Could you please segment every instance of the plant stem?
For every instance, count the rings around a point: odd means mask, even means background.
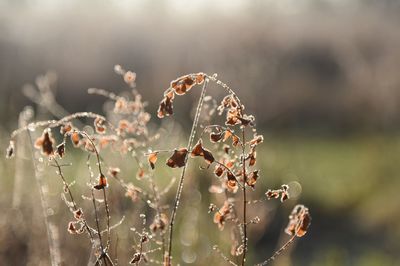
[[[187,154],[185,160],[185,164],[182,170],[178,187],[174,203],[174,207],[171,214],[171,218],[169,226],[169,231],[168,250],[167,257],[164,259],[167,259],[166,263],[168,266],[171,265],[171,257],[172,251],[173,229],[177,211],[179,206],[181,196],[183,189],[185,173],[188,166],[188,156]],[[192,148],[193,142],[198,124],[201,111],[204,100],[206,89],[208,82],[208,78],[204,82],[199,100],[196,111],[194,120],[189,138],[187,148],[189,152]]]
[[[78,209],[77,205],[75,201],[72,193],[70,189],[69,185],[66,180],[62,172],[61,166],[56,158],[53,158],[54,161],[58,170],[58,174],[62,180],[65,187],[70,197],[71,203],[72,201],[74,211],[77,211]],[[95,242],[94,241],[91,229],[88,224],[85,218],[83,218],[83,222],[86,229],[89,235],[91,243]]]
[[[33,147],[33,140],[31,135],[29,131],[28,132],[30,142],[32,161],[34,169],[36,181],[38,185],[40,200],[41,205],[44,218],[44,222],[45,224],[49,249],[51,265],[55,266],[61,264],[61,256],[58,235],[57,227],[50,221],[49,216],[47,212],[50,208],[46,195],[45,186],[44,188],[43,178],[44,174],[42,170],[38,167],[37,162],[35,156],[35,151]]]
[[[243,126],[242,131],[242,165],[243,171],[242,169],[243,175],[243,185],[242,189],[243,193],[243,228],[244,236],[243,245],[244,245],[242,261],[241,265],[244,266],[246,261],[247,243],[247,222],[246,215],[247,210],[246,187],[246,183],[247,179],[246,172],[245,147],[244,143],[246,143],[245,138],[245,129]]]

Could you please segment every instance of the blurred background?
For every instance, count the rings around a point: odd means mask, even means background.
[[[89,87],[104,88],[119,94],[127,90],[113,70],[113,65],[119,64],[137,73],[137,89],[148,103],[147,111],[152,115],[153,127],[164,126],[155,114],[163,93],[170,81],[183,74],[195,72],[218,73],[218,77],[234,89],[245,104],[248,112],[255,115],[258,128],[266,137],[258,155],[262,176],[255,194],[261,195],[269,188],[275,188],[284,183],[296,184],[302,192],[299,196],[282,205],[271,203],[257,214],[269,221],[250,232],[251,262],[258,262],[271,255],[285,237],[282,232],[291,209],[298,201],[310,207],[313,219],[310,231],[284,256],[276,261],[277,265],[400,265],[400,181],[399,177],[400,155],[400,2],[394,0],[368,1],[325,0],[321,1],[268,0],[264,1],[82,1],[13,1],[1,0],[0,6],[0,149],[4,155],[10,132],[17,127],[19,114],[27,104],[39,109],[26,95],[28,82],[34,84],[36,77],[50,71],[57,74],[55,90],[56,101],[68,112],[86,111],[103,112],[104,99],[86,93]],[[22,203],[14,204],[16,162],[0,159],[1,175],[0,260],[7,265],[49,265],[43,220],[37,201],[38,193],[29,160],[21,167],[25,168]],[[208,203],[218,201],[206,191],[213,178],[193,167],[193,175],[208,176],[204,184],[194,177],[188,186],[196,196],[186,201],[178,214],[182,229],[176,232],[182,243],[175,256],[185,265],[224,264],[210,249],[215,241],[224,247],[223,240],[206,238],[204,230],[218,230],[207,213]],[[52,171],[45,180],[49,185],[49,195],[54,198],[51,215],[59,226],[63,258],[67,265],[84,265],[87,261],[87,250],[65,231],[67,221],[60,218],[69,216],[63,203],[58,203],[61,186]],[[170,142],[180,144],[180,136],[188,135],[192,118],[188,115],[199,93],[191,93],[177,103],[180,109],[170,127],[175,136]],[[85,165],[76,155],[76,168],[69,170],[72,178],[76,178]],[[136,172],[127,162],[125,179],[134,179]],[[224,91],[215,86],[208,91],[219,100]],[[186,213],[191,213],[197,209],[196,221],[188,220]],[[132,222],[128,219],[122,227],[129,231]],[[126,250],[120,257],[133,255],[131,250]],[[160,173],[160,183],[169,177]],[[185,236],[195,231],[189,241]],[[169,199],[173,198],[174,186]]]

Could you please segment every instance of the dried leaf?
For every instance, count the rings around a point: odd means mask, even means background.
[[[252,147],[249,155],[248,156],[249,162],[249,166],[254,166],[256,163],[256,154],[255,147],[256,146]]]
[[[156,168],[155,167],[155,164],[157,160],[157,158],[158,152],[153,152],[149,154],[148,157],[148,161],[152,169]]]
[[[128,183],[126,186],[126,191],[125,196],[131,198],[132,201],[135,202],[139,199],[139,194],[142,193],[142,190],[139,188],[135,186],[131,183]]]
[[[57,146],[57,153],[60,157],[61,159],[65,154],[65,143],[63,142]]]
[[[251,141],[249,142],[250,146],[258,145],[258,144],[262,143],[264,139],[262,135],[255,135]]]
[[[113,177],[115,178],[119,176],[118,175],[120,172],[120,168],[116,167],[110,167],[108,170],[108,174]]]
[[[184,94],[191,89],[194,85],[203,83],[203,82],[205,78],[205,74],[203,73],[198,73],[196,74],[191,74],[180,77],[175,80],[171,82],[170,87],[174,90],[177,95],[182,95]]]
[[[182,148],[178,150],[175,149],[173,155],[168,159],[166,163],[169,167],[173,168],[182,167],[186,164],[186,158],[188,151],[186,148]]]
[[[223,141],[225,142],[226,140],[230,138],[233,134],[233,132],[229,129],[227,129],[224,133]]]
[[[12,158],[15,154],[15,142],[12,140],[10,140],[9,145],[6,151],[6,157],[7,159]]]
[[[140,167],[139,168],[137,172],[136,177],[139,181],[140,180],[144,177],[145,173],[144,169]]]
[[[271,190],[270,189],[264,194],[267,196],[268,200],[274,198],[276,199],[280,197],[280,201],[282,202],[288,199],[289,199],[289,191],[288,193],[289,186],[285,184],[284,183],[281,187],[281,189]]]
[[[247,185],[252,187],[253,189],[259,176],[259,170],[254,170],[256,171],[251,172],[248,176],[246,180]]]
[[[67,229],[70,234],[77,234],[77,230],[75,226],[75,222],[71,222],[73,221],[69,222],[68,227],[68,229]]]
[[[167,215],[163,213],[159,214],[161,215],[156,215],[154,219],[154,220],[150,226],[150,230],[154,233],[158,231],[159,230],[164,233],[167,227],[168,221],[169,223]]]
[[[139,263],[141,259],[141,253],[136,252],[133,256],[133,257],[129,263],[132,264]]]
[[[203,147],[201,139],[199,139],[199,140],[197,143],[194,147],[191,153],[191,157],[193,157],[200,156],[204,158],[208,165],[209,165],[215,161],[215,160],[211,152]]]
[[[211,132],[210,135],[210,141],[214,143],[218,142],[223,139],[224,135],[224,131],[218,130],[218,132]]]
[[[296,205],[293,210],[289,217],[289,223],[285,230],[286,233],[292,236],[295,235],[298,237],[301,237],[305,235],[311,223],[311,217],[308,208],[307,208],[303,205]]]
[[[55,142],[54,138],[52,138],[51,131],[48,129],[46,129],[43,133],[41,137],[38,138],[35,142],[35,148],[40,149],[41,149],[42,153],[43,154],[48,156],[53,154],[54,151],[53,146],[53,145]]]
[[[226,154],[229,154],[230,150],[230,149],[229,145],[224,144],[223,149]]]
[[[235,148],[237,146],[240,140],[238,136],[234,135],[232,135],[232,144]]]
[[[221,177],[223,175],[225,168],[218,164],[215,166],[214,174],[218,177]]]
[[[107,187],[108,185],[107,179],[103,174],[99,174],[98,179],[98,184],[94,186],[95,189],[100,190]]]
[[[231,208],[230,209],[230,204],[226,201],[225,201],[223,206],[214,214],[214,217],[213,222],[217,224],[219,229],[223,231],[224,227],[226,220],[230,218]]]
[[[73,212],[74,216],[74,218],[77,220],[81,220],[83,217],[83,212],[81,208],[78,209]]]
[[[97,117],[94,121],[94,125],[96,132],[100,134],[104,134],[106,132],[106,128],[105,121],[103,118]]]
[[[159,108],[157,114],[157,115],[159,118],[163,118],[166,116],[172,115],[173,113],[173,103],[172,98],[167,97],[163,97],[165,98],[160,102]]]
[[[71,131],[73,128],[72,124],[70,122],[63,124],[60,128],[60,134],[64,135],[65,134]]]
[[[71,139],[71,141],[75,147],[78,147],[80,139],[80,136],[78,132],[73,132],[70,137]]]
[[[227,180],[225,184],[228,191],[233,192],[231,193],[236,193],[238,189],[238,186],[236,178],[230,171],[227,171]]]

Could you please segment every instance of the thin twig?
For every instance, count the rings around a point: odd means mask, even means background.
[[[289,245],[293,243],[296,237],[296,234],[294,234],[282,247],[278,250],[269,258],[263,262],[255,265],[257,266],[261,266],[266,265],[277,258],[281,253],[282,252],[287,249]]]
[[[105,251],[102,240],[100,227],[96,202],[94,194],[94,189],[92,185],[91,187],[91,192],[93,208],[94,208],[95,218],[96,225],[98,237],[100,242],[101,254],[98,260],[99,260],[101,256],[104,261],[105,265],[107,265],[107,262],[104,256],[103,257],[103,252]],[[89,164],[90,155],[89,155],[86,163],[89,171],[90,180],[90,184],[92,184],[93,173],[91,169],[90,162]],[[99,263],[97,260],[96,265]]]
[[[102,188],[103,192],[103,196],[105,205],[105,207],[107,218],[107,239],[106,250],[108,250],[111,242],[110,223],[110,214],[109,207],[106,194],[105,187]],[[93,141],[87,133],[83,131],[79,131],[79,134],[83,135],[91,144],[95,152],[98,166],[100,176],[101,175],[103,175],[102,169],[101,166],[101,162],[99,153]]]
[[[243,185],[242,189],[243,193],[243,223],[244,241],[243,245],[244,245],[242,261],[241,265],[244,266],[246,261],[247,245],[247,222],[246,218],[247,214],[247,209],[246,188],[246,183],[247,179],[246,174],[246,167],[245,162],[246,164],[245,155],[245,147],[246,146],[242,145],[242,163],[243,181]],[[243,126],[242,131],[242,140],[244,144],[245,142],[245,129]]]
[[[188,155],[186,155],[185,160],[185,164],[183,167],[175,199],[174,203],[174,207],[171,214],[171,218],[169,226],[169,230],[168,251],[166,261],[167,265],[171,265],[172,246],[173,234],[173,229],[177,211],[180,201],[181,196],[183,189],[184,181],[186,170],[188,166]],[[197,127],[202,107],[204,100],[206,89],[208,82],[208,78],[204,82],[196,111],[194,120],[188,142],[187,149],[191,150]]]
[[[70,189],[70,185],[67,183],[65,178],[62,172],[61,166],[58,162],[56,158],[53,158],[54,163],[55,161],[56,166],[58,169],[58,174],[62,180],[63,182],[64,187],[67,191],[70,197],[71,203],[72,201],[74,211],[77,211],[78,209],[76,202]],[[92,229],[88,226],[88,224],[85,218],[81,218],[86,229],[89,235],[91,242],[94,243],[92,232],[91,233]]]
[[[40,200],[45,224],[48,242],[50,255],[51,265],[56,266],[61,265],[61,260],[60,247],[57,235],[59,234],[55,231],[57,227],[56,227],[50,222],[48,213],[47,212],[50,208],[46,197],[46,193],[44,189],[43,178],[43,171],[39,169],[34,154],[35,152],[33,146],[33,140],[31,135],[29,131],[28,132],[30,142],[32,161],[34,169],[36,181],[38,185],[39,189]]]

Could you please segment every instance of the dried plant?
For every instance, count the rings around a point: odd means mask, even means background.
[[[162,136],[155,130],[149,130],[148,124],[152,116],[144,110],[147,105],[135,87],[136,74],[117,65],[114,70],[131,89],[131,97],[117,95],[104,89],[90,88],[87,93],[105,97],[113,107],[106,110],[106,116],[90,112],[65,114],[65,110],[59,108],[45,79],[38,83],[38,95],[29,90],[31,98],[44,107],[51,105],[48,109],[57,119],[26,123],[12,133],[7,157],[13,157],[21,133],[28,132],[30,137],[37,130],[41,132],[35,141],[31,141],[32,152],[41,158],[32,158],[34,164],[44,162],[49,166],[54,167],[63,187],[61,196],[71,214],[66,230],[73,235],[86,234],[89,240],[90,265],[118,265],[117,255],[111,256],[113,233],[111,232],[125,221],[125,215],[121,215],[116,222],[112,219],[111,212],[113,205],[109,197],[111,189],[110,180],[114,180],[132,201],[144,203],[148,208],[139,215],[140,229],[132,225],[133,239],[133,251],[129,263],[137,265],[144,263],[171,265],[173,260],[174,232],[176,225],[176,218],[184,189],[184,183],[190,160],[201,157],[200,168],[205,171],[211,170],[216,179],[214,183],[209,189],[210,193],[224,195],[224,202],[220,205],[210,203],[209,212],[213,214],[212,220],[221,232],[228,226],[232,229],[230,256],[226,256],[216,244],[213,249],[228,263],[234,265],[245,265],[249,248],[249,227],[260,222],[260,217],[249,217],[248,209],[254,204],[271,199],[279,199],[283,202],[290,198],[288,185],[282,185],[280,189],[266,190],[264,199],[250,200],[249,193],[256,189],[257,182],[261,176],[261,172],[257,167],[257,147],[264,142],[263,136],[256,131],[255,116],[246,113],[244,105],[234,91],[224,83],[218,80],[216,75],[211,76],[201,72],[182,76],[171,82],[160,103],[157,116],[163,118],[174,114],[173,104],[175,97],[184,95],[197,86],[202,86],[191,129],[186,146],[171,150],[151,149]],[[69,182],[63,169],[71,164],[62,162],[68,160],[68,155],[73,149],[86,154],[86,162],[88,174],[87,189],[88,195],[76,196],[73,188],[74,182]],[[302,237],[307,232],[311,219],[308,209],[302,205],[297,205],[289,217],[290,221],[285,231],[292,237],[269,258],[257,265],[264,265],[273,260],[294,241],[296,237]],[[165,203],[164,197],[175,182],[174,177],[162,190],[155,180],[155,171],[159,162],[158,157],[165,153],[169,155],[165,164],[171,168],[180,168],[181,172],[174,201],[170,205]],[[137,167],[136,178],[140,185],[126,181],[125,174],[121,169],[120,165],[110,164],[106,158],[107,152],[117,154],[134,162]],[[50,227],[46,221],[52,265],[60,264],[60,255]],[[205,93],[210,82],[223,89],[226,94],[218,105],[216,100]],[[42,206],[46,209],[46,195],[41,192]],[[34,172],[39,185],[43,182],[38,171]],[[84,202],[91,202],[91,211]],[[117,254],[117,244],[113,254]],[[91,120],[90,127],[87,120]]]
[[[165,265],[171,265],[172,258],[173,232],[176,217],[184,185],[184,181],[189,158],[202,157],[205,163],[204,169],[208,169],[214,164],[214,174],[220,183],[211,187],[209,192],[225,193],[226,199],[222,207],[218,209],[215,204],[211,204],[209,210],[214,213],[213,221],[217,224],[219,229],[223,230],[227,222],[232,222],[238,229],[233,236],[231,255],[235,257],[241,257],[240,265],[245,265],[248,248],[248,226],[260,222],[258,216],[248,221],[247,212],[247,206],[251,203],[247,198],[248,189],[254,189],[261,172],[256,168],[257,154],[256,147],[263,142],[263,136],[258,134],[256,130],[254,116],[246,114],[244,106],[237,95],[229,86],[217,79],[216,75],[210,76],[204,73],[195,73],[182,76],[171,82],[169,87],[164,93],[164,97],[159,106],[158,117],[163,118],[173,114],[173,101],[176,95],[180,96],[185,94],[195,86],[203,84],[187,146],[174,150],[167,160],[166,165],[172,168],[182,168],[180,179],[169,226],[169,232],[168,249],[164,259]],[[209,81],[213,81],[225,90],[227,94],[216,109],[219,115],[225,114],[225,120],[223,124],[210,124],[211,116],[206,119],[209,124],[202,125],[203,129],[199,135],[197,143],[193,146],[193,142],[196,136],[196,132],[206,93],[206,89]],[[282,202],[289,198],[288,185],[282,185],[282,189],[276,190],[269,190],[265,193],[267,198],[280,198]],[[305,233],[311,219],[307,209],[303,206],[307,214],[301,214],[302,220],[308,219],[307,226],[299,226],[304,229],[304,233],[300,235],[297,230],[293,234],[300,237]],[[152,169],[157,159],[157,154],[162,151],[156,151],[148,154],[148,159]],[[209,143],[213,144],[217,160],[212,151],[204,146],[205,134],[209,135]],[[236,195],[240,189],[242,193],[242,208],[238,210]],[[222,253],[216,245],[214,249],[228,262],[233,265],[238,265]],[[295,239],[293,238],[270,258],[265,263],[273,259]],[[294,223],[302,223],[299,218]],[[253,135],[249,138],[249,133]]]

